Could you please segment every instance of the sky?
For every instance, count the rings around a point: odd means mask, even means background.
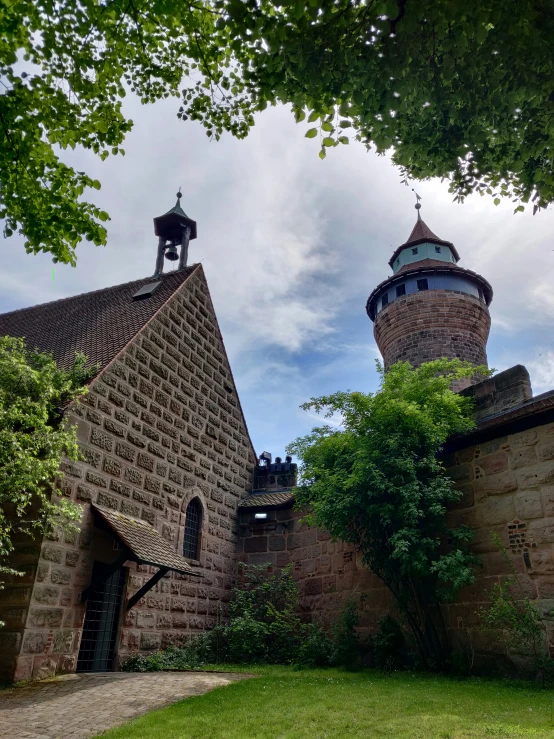
[[[394,249],[408,238],[416,219],[415,198],[387,157],[379,157],[355,142],[330,151],[324,161],[319,160],[317,139],[305,139],[306,124],[296,124],[288,108],[280,107],[263,112],[247,140],[239,141],[226,134],[220,142],[210,141],[199,124],[176,119],[178,100],[166,100],[147,107],[128,97],[126,112],[135,125],[125,144],[126,156],[109,157],[104,163],[85,150],[73,152],[66,160],[102,182],[102,190],[89,193],[91,199],[110,213],[107,246],[79,245],[77,267],[54,265],[48,255],[27,256],[20,236],[2,241],[4,257],[0,280],[0,313],[149,276],[154,272],[157,243],[151,219],[173,207],[179,186],[183,192],[182,207],[198,223],[198,238],[190,244],[189,262],[203,264],[254,448],[283,457],[287,444],[320,423],[320,418],[299,408],[307,399],[340,390],[375,391],[379,385],[374,363],[379,354],[364,304],[374,287],[391,273],[387,263]],[[554,210],[513,214],[515,205],[507,200],[496,207],[490,197],[471,196],[464,204],[453,203],[446,182],[435,180],[413,184],[422,199],[422,218],[439,237],[454,243],[461,257],[460,265],[482,274],[493,285],[492,324],[488,348],[489,365],[499,371],[521,363],[529,369],[535,394],[554,388]]]

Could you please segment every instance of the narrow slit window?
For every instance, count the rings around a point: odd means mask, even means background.
[[[419,291],[428,290],[428,281],[425,277],[424,279],[421,279],[417,280],[417,287]]]
[[[412,248],[412,253],[413,255],[417,255],[418,253],[418,247],[414,247],[416,248]]]
[[[386,293],[382,296],[381,303],[383,309],[388,303],[388,293]]]
[[[202,514],[200,502],[197,498],[193,498],[188,505],[186,511],[184,535],[183,548],[183,557],[198,560],[199,558],[201,523]]]
[[[406,294],[406,288],[405,284],[403,284],[396,287],[396,297],[400,297]]]
[[[441,247],[439,246],[435,246],[435,252],[437,253],[441,253]]]

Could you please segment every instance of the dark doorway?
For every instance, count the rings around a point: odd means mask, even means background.
[[[114,656],[125,576],[125,571],[122,567],[105,578],[106,573],[111,569],[109,565],[95,562],[91,582],[101,582],[98,586],[94,587],[88,598],[77,667],[77,672],[102,672],[111,670]]]

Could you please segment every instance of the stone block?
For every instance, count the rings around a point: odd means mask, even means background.
[[[41,555],[42,559],[59,564],[63,562],[64,550],[58,547],[56,547],[49,545],[43,547]]]
[[[136,624],[137,628],[153,628],[155,625],[155,613],[143,612],[140,609],[137,613],[137,617]]]
[[[90,470],[88,470],[85,477],[88,482],[98,487],[107,488],[107,482],[106,478],[101,475],[95,473]]]
[[[554,462],[542,462],[530,468],[519,470],[517,473],[518,482],[521,489],[535,488],[554,483]]]
[[[140,650],[158,650],[161,645],[161,634],[154,632],[142,632],[140,636]]]
[[[554,577],[543,576],[539,576],[536,580],[537,587],[538,591],[538,597],[542,599],[554,599]]]
[[[66,570],[61,568],[53,568],[51,572],[51,583],[61,585],[66,585],[70,583],[71,579],[71,571]]]
[[[479,458],[477,464],[483,471],[486,476],[497,474],[508,470],[509,464],[509,459],[507,454],[503,451],[498,451],[496,452]]]
[[[103,471],[115,477],[121,477],[122,467],[121,463],[117,460],[111,457],[105,457],[103,464]]]
[[[45,586],[36,586],[33,592],[33,601],[43,605],[57,605],[59,598],[59,590],[57,587]]]
[[[538,574],[547,575],[554,575],[554,557],[552,553],[552,549],[550,547],[547,549],[536,549],[531,551],[531,559],[533,571]]]
[[[76,670],[77,659],[75,655],[67,655],[67,654],[60,657],[58,664],[58,672],[63,674],[74,673]]]
[[[257,536],[255,537],[250,537],[244,541],[244,549],[245,553],[263,552],[267,552],[268,542],[268,536]]]
[[[491,525],[507,523],[515,517],[515,508],[512,495],[499,497],[489,498],[485,500],[481,507],[481,514],[484,525]]]
[[[269,551],[284,551],[286,548],[286,539],[282,536],[268,536],[268,545]]]
[[[91,444],[92,444],[107,452],[111,452],[113,448],[113,440],[110,435],[105,433],[98,428],[93,428],[90,439]]]
[[[35,658],[33,665],[33,672],[32,674],[33,680],[42,680],[55,676],[57,665],[57,660],[53,657],[45,656]]]
[[[71,652],[72,648],[74,632],[70,629],[63,629],[55,632],[53,641],[52,652],[54,653]]]
[[[529,525],[529,533],[537,544],[547,544],[554,543],[554,517],[552,518],[545,518],[531,521]]]
[[[42,632],[27,632],[23,644],[23,653],[32,654],[43,653],[46,647],[48,634]]]
[[[536,455],[540,461],[545,461],[554,459],[554,440],[550,439],[546,441],[537,445],[536,450]]]
[[[517,494],[514,497],[515,508],[517,516],[521,519],[527,520],[542,517],[543,513],[542,504],[542,497],[540,491],[530,491]],[[528,447],[532,449],[534,447]]]
[[[542,493],[542,498],[544,514],[547,517],[554,517],[554,487],[547,487],[541,491]]]
[[[524,446],[513,450],[511,457],[511,465],[512,469],[518,469],[530,466],[537,463],[537,453],[535,450],[535,446]]]
[[[98,496],[98,505],[115,510],[118,510],[119,505],[119,501],[117,497],[101,492]]]
[[[28,626],[36,628],[54,628],[62,626],[63,612],[63,608],[31,608],[28,619]]]
[[[516,478],[513,472],[509,471],[487,476],[476,483],[486,496],[504,495],[517,489],[518,485]]]

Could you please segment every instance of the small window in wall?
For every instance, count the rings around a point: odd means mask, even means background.
[[[428,281],[425,277],[425,279],[421,279],[417,280],[417,286],[418,290],[428,290]]]
[[[201,524],[202,513],[200,501],[196,498],[193,498],[188,505],[185,516],[185,525],[183,547],[183,556],[190,559],[199,560]]]
[[[382,308],[386,306],[388,303],[388,293],[385,293],[382,297],[381,302]]]
[[[439,246],[435,246],[435,252],[437,253],[441,253],[441,247]]]
[[[412,248],[412,253],[413,255],[417,255],[418,253],[418,248],[416,247],[414,248]]]
[[[399,258],[397,258],[396,262],[396,266],[398,266],[400,262]]]
[[[400,297],[406,294],[406,288],[405,284],[401,284],[403,285],[398,285],[396,288],[396,297]]]

